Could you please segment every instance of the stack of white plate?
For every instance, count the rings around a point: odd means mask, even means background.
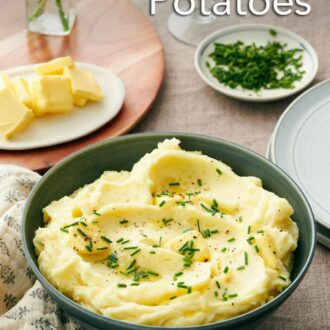
[[[330,248],[330,80],[327,80],[308,90],[294,101],[287,109],[281,117],[273,133],[269,143],[266,156],[290,175],[297,183],[304,192],[310,203],[314,213],[317,224],[319,242]]]

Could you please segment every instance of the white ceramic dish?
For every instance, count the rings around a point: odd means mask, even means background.
[[[30,125],[24,130],[16,136],[9,140],[0,139],[0,149],[5,150],[25,150],[53,146],[74,140],[90,134],[103,126],[116,116],[120,110],[123,104],[125,96],[125,90],[124,85],[120,79],[108,69],[91,64],[81,63],[77,63],[77,67],[88,70],[94,75],[104,92],[104,99],[100,102],[90,102],[84,107],[74,107],[72,112],[65,114],[52,114],[41,117],[34,118]],[[18,76],[22,76],[29,79],[35,76],[34,69],[34,65],[18,67],[6,71],[11,77]]]
[[[313,47],[304,39],[298,35],[288,30],[277,26],[258,24],[244,24],[233,26],[216,31],[201,42],[196,51],[195,56],[195,66],[197,71],[200,76],[207,84],[223,94],[240,100],[254,102],[265,102],[272,101],[284,98],[294,94],[304,89],[312,82],[316,75],[319,67],[318,57]],[[295,89],[286,89],[262,90],[258,92],[251,91],[240,88],[232,89],[220,83],[212,75],[206,65],[207,61],[211,62],[208,56],[213,51],[215,42],[225,43],[225,44],[237,42],[241,41],[247,44],[265,45],[269,41],[278,41],[286,43],[289,49],[296,48],[303,49],[303,64],[302,69],[306,72],[301,81],[295,82]],[[271,28],[277,32],[277,36],[272,36],[269,32]]]

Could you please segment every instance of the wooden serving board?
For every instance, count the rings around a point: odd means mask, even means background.
[[[22,65],[47,61],[58,56],[71,55],[76,61],[87,62],[110,68],[115,73],[124,81],[126,92],[125,102],[123,108],[117,117],[101,129],[86,137],[73,142],[53,147],[20,152],[0,151],[0,163],[10,163],[26,167],[41,173],[68,155],[90,144],[123,134],[132,129],[145,115],[153,103],[159,91],[164,75],[164,55],[162,45],[153,27],[146,17],[127,0],[83,0],[77,6],[77,20],[71,35],[67,37],[52,37],[29,33],[25,29],[25,14],[24,1],[10,1],[0,0],[0,11],[2,15],[0,34],[0,70]]]

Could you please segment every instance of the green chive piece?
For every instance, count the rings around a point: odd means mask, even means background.
[[[238,295],[238,294],[229,294],[228,297],[229,299],[233,299],[239,296]]]
[[[130,286],[139,286],[141,284],[139,283],[133,282],[135,283],[131,283]]]
[[[198,179],[197,182],[199,186],[202,186],[203,184],[201,179]]]
[[[234,237],[229,239],[228,238],[227,242],[234,242],[236,239]]]
[[[130,222],[129,221],[125,219],[122,220],[118,223],[122,224],[126,224]]]
[[[166,226],[172,221],[174,220],[172,219],[167,219],[163,218],[162,221],[165,226]]]
[[[156,252],[155,251],[151,251],[148,253],[152,254],[156,254]]]
[[[279,280],[280,279],[286,282],[287,280],[285,277],[281,276],[279,276]]]
[[[121,288],[125,288],[128,286],[125,284],[118,283],[117,286],[117,287]]]
[[[254,246],[256,253],[257,253],[261,252],[260,251],[259,247],[256,245],[255,244],[255,248]]]
[[[148,274],[153,276],[157,276],[156,277],[160,275],[156,272],[152,271],[147,271]]]
[[[248,264],[248,254],[245,250],[244,255],[244,262],[247,267]]]
[[[128,270],[132,268],[136,263],[136,259],[134,259],[129,265],[127,269]]]
[[[76,222],[75,222],[71,224],[64,227],[63,228],[63,229],[67,229],[71,227],[75,226],[79,224],[79,221],[78,221]]]
[[[84,231],[79,228],[78,227],[77,231],[81,236],[86,237],[87,237],[87,235]]]
[[[142,250],[140,249],[137,250],[130,255],[131,256],[133,256],[137,254]]]
[[[255,237],[249,237],[247,240],[248,244],[251,245],[254,243],[251,241],[255,240]]]
[[[263,234],[264,232],[264,230],[260,230],[256,232],[259,234]]]
[[[165,206],[163,205],[167,202],[163,200],[159,205],[159,207]]]
[[[98,248],[96,249],[100,251],[103,250],[107,250],[109,248],[107,247],[100,247],[102,248]]]
[[[119,239],[115,242],[120,243],[125,240],[124,239],[124,238],[121,238]]]
[[[249,224],[247,233],[250,234],[251,232],[251,226]]]
[[[168,184],[170,185],[168,186],[180,186],[180,183],[178,182],[173,182]]]
[[[222,172],[222,171],[218,168],[217,167],[216,172],[220,175],[224,174]]]
[[[220,285],[219,281],[216,281],[216,286],[217,284],[218,289],[221,289],[221,285]]]
[[[178,298],[176,297],[178,296],[174,296],[169,299],[171,300]]]
[[[221,249],[221,253],[222,251],[223,253],[227,251],[227,248],[225,247]]]
[[[270,28],[272,29],[269,29],[269,32],[271,36],[275,37],[279,34],[278,33],[275,29]]]
[[[87,223],[83,221],[80,221],[80,224],[86,227],[88,227]]]
[[[131,241],[129,240],[124,240],[126,241],[122,241],[121,244],[122,245],[126,244]]]
[[[214,291],[214,296],[216,297],[220,296],[219,295],[218,291]]]
[[[246,269],[245,268],[245,266],[241,266],[237,268],[238,271]]]
[[[224,273],[226,274],[229,270],[228,266],[227,265],[224,269]]]
[[[102,238],[100,239],[110,244],[111,243],[113,242],[108,238],[104,236],[99,237]]]
[[[198,218],[197,220],[197,224],[198,232],[201,232],[200,226],[200,222]]]
[[[183,229],[182,233],[185,233],[193,230],[193,228],[188,228],[184,230]]]
[[[122,250],[134,250],[139,248],[137,246],[133,246],[131,247],[126,247]]]
[[[66,229],[62,228],[60,228],[60,230],[66,233],[68,233],[70,232]]]
[[[101,216],[100,212],[99,214],[95,209],[93,212],[94,215]]]

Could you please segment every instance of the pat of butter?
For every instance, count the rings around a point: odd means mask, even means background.
[[[64,70],[64,76],[70,77],[71,81],[72,92],[75,99],[86,99],[96,101],[98,101],[102,99],[104,95],[102,90],[92,73],[84,70],[73,68],[75,69],[71,69],[67,67]]]
[[[11,79],[7,73],[2,72],[1,74],[0,72],[0,90],[5,89],[7,89],[11,91],[12,92],[14,92],[14,88],[13,83]]]
[[[14,89],[15,94],[20,101],[22,103],[29,108],[32,108],[32,99],[30,94],[29,87],[27,82],[24,78],[20,77],[16,77],[13,79],[13,83]]]
[[[68,57],[60,57],[58,58],[45,63],[40,64],[35,67],[35,71],[40,75],[52,75],[57,74],[61,75],[62,74],[65,67],[69,67],[74,68],[75,66],[74,62],[70,56],[66,56]]]
[[[40,116],[46,113],[55,113],[68,112],[73,109],[73,98],[71,92],[70,79],[66,77],[60,76],[41,76],[36,78],[32,81],[31,88],[31,92],[33,100],[34,105],[34,109],[35,115]]]
[[[81,107],[85,106],[87,104],[88,100],[83,98],[74,97],[74,104]]]
[[[4,137],[8,139],[23,130],[30,122],[33,117],[33,112],[25,106],[21,104],[17,97],[15,97],[13,93],[7,89],[0,89],[0,132]]]

